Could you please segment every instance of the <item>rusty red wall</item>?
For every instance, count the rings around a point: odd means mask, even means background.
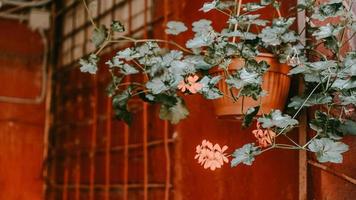
[[[176,200],[188,200],[199,199],[214,200],[251,199],[255,200],[259,199],[274,200],[291,200],[298,199],[298,151],[286,151],[276,150],[269,152],[257,157],[252,167],[242,165],[232,169],[228,164],[221,169],[213,171],[203,169],[194,159],[196,145],[200,144],[203,139],[211,140],[211,142],[229,146],[229,153],[233,152],[234,148],[239,148],[244,144],[254,142],[255,140],[251,133],[253,127],[245,130],[241,128],[241,123],[237,121],[231,121],[217,120],[213,112],[213,107],[212,102],[204,99],[198,95],[185,98],[190,112],[189,117],[175,127],[175,134],[178,135],[174,150],[175,159],[174,174],[174,196]],[[202,18],[213,20],[213,26],[218,30],[226,25],[226,20],[222,14],[218,12],[210,12],[206,14],[198,10],[203,6],[204,0],[199,0],[191,1],[185,0],[178,3],[170,5],[172,13],[169,19],[183,21],[190,27],[191,23]],[[170,37],[170,39],[177,40],[183,44],[188,38],[192,36],[192,32],[188,32],[176,37]],[[283,15],[296,1],[284,1],[284,6],[282,10]],[[270,8],[263,11],[263,16],[269,18],[277,14]],[[155,38],[163,38],[162,34],[157,30],[163,26],[157,25],[154,32]],[[156,11],[158,15],[163,9],[158,6],[164,4],[157,3]],[[294,137],[296,138],[297,131],[294,131]]]
[[[44,104],[36,105],[24,105],[0,102],[0,199],[13,200],[37,200],[42,199],[42,189],[43,185],[42,176],[43,145],[44,113]],[[29,30],[27,26],[16,21],[0,20],[0,96],[12,96],[30,98],[38,96],[40,92],[41,84],[41,71],[43,47],[41,43],[41,39],[39,35]]]

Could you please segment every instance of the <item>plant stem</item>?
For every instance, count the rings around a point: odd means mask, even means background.
[[[99,29],[98,28],[94,21],[92,17],[89,9],[87,5],[86,0],[82,0],[84,6],[87,12],[89,18],[92,24],[95,29]]]
[[[242,3],[242,0],[239,0],[237,7],[235,6],[235,9],[236,16],[237,18],[240,14],[241,7]],[[236,23],[234,27],[234,32],[237,31],[238,24]],[[236,37],[233,37],[233,38],[232,42],[235,43],[236,39]],[[237,4],[237,0],[235,0],[235,5],[236,5]]]
[[[216,10],[222,13],[227,16],[231,17],[232,16],[228,13],[220,9],[216,8],[215,10]]]
[[[171,44],[177,47],[183,51],[190,54],[195,54],[192,51],[183,47],[177,43],[173,41],[169,41],[160,39],[135,39],[130,37],[124,36],[118,36],[120,37],[114,40],[111,40],[110,43],[118,43],[128,41],[136,44],[137,43],[151,42],[166,43]],[[122,39],[124,40],[119,40]]]

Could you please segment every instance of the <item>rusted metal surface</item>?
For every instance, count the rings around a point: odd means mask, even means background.
[[[0,199],[20,199],[37,200],[43,198],[42,193],[43,188],[42,167],[43,161],[45,109],[45,103],[37,105],[23,105],[12,103],[6,103],[0,102]],[[27,28],[27,26],[16,21],[6,20],[0,20],[0,52],[6,52],[16,56],[7,57],[6,54],[0,56],[0,96],[11,96],[29,98],[36,97],[40,91],[41,87],[41,59],[37,59],[38,56],[42,57],[43,48],[39,34],[33,32]]]

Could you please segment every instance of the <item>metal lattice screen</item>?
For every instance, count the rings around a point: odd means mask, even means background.
[[[131,102],[131,108],[134,112],[134,121],[131,127],[112,119],[111,99],[105,93],[109,75],[101,71],[98,76],[92,76],[79,72],[78,59],[94,51],[94,47],[90,42],[92,28],[87,14],[81,1],[64,1],[63,6],[57,10],[57,20],[62,18],[61,38],[60,42],[58,63],[54,75],[55,83],[53,99],[53,121],[49,138],[47,169],[46,199],[80,200],[111,199],[169,199],[173,189],[171,176],[172,158],[172,146],[173,140],[168,123],[157,119],[158,107],[150,106],[139,100]],[[102,0],[94,2],[88,1],[92,15],[96,23],[109,25],[113,19],[122,21],[127,28],[125,33],[138,37],[147,37],[154,23],[167,21],[169,0],[164,0],[165,9],[161,16],[153,16],[153,0]],[[107,49],[102,53],[109,54],[115,50],[123,47],[115,46]],[[140,77],[130,77],[134,79],[140,79]]]

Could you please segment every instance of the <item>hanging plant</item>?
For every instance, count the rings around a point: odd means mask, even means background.
[[[298,12],[305,10],[308,14],[306,30],[307,38],[303,38],[291,28],[295,21],[295,17],[282,17],[280,10],[280,2],[276,0],[261,0],[260,2],[250,3],[214,0],[203,5],[200,11],[205,12],[216,10],[227,17],[227,27],[221,30],[214,30],[211,20],[201,19],[192,23],[193,37],[187,40],[184,46],[174,42],[158,39],[138,39],[124,35],[114,36],[115,32],[122,33],[125,29],[119,21],[113,21],[110,27],[98,26],[91,20],[95,28],[91,39],[98,50],[87,58],[80,59],[81,71],[96,74],[100,51],[113,43],[131,43],[130,47],[118,51],[106,64],[113,78],[107,90],[113,101],[113,107],[117,118],[130,124],[131,116],[128,104],[131,98],[140,98],[148,103],[160,105],[159,117],[175,124],[188,116],[189,112],[184,102],[183,95],[201,95],[215,103],[217,116],[242,117],[243,126],[248,127],[257,117],[257,128],[252,134],[257,138],[257,143],[247,144],[236,150],[232,155],[231,165],[235,166],[241,163],[251,165],[256,156],[275,148],[313,151],[320,162],[342,163],[342,153],[348,150],[348,146],[340,141],[344,135],[356,134],[356,124],[354,115],[356,87],[356,51],[344,52],[343,48],[355,34],[356,25],[354,17],[340,0],[331,0],[321,4],[311,0],[307,0],[291,9]],[[214,170],[228,161],[226,153],[227,147],[221,147],[204,140],[202,145],[197,147],[197,158],[204,167]],[[296,119],[301,110],[307,107],[312,107],[319,110],[315,112],[315,118],[309,123],[316,135],[305,144],[298,144],[288,136],[289,131],[300,124]],[[288,96],[290,81],[289,75],[299,75],[304,78],[305,86],[304,93],[290,99],[288,107],[295,110],[293,116],[282,113]],[[188,30],[186,25],[179,21],[169,21],[165,33],[175,36]],[[259,10],[267,7],[272,8],[278,13],[275,18],[270,20],[262,19]],[[144,78],[141,82],[128,81],[125,77],[140,73]],[[316,26],[321,22],[337,16],[339,22]],[[282,136],[290,140],[290,144],[280,144],[277,139]],[[345,38],[346,31],[351,31],[349,38]],[[162,44],[169,45],[169,49],[161,48]]]

